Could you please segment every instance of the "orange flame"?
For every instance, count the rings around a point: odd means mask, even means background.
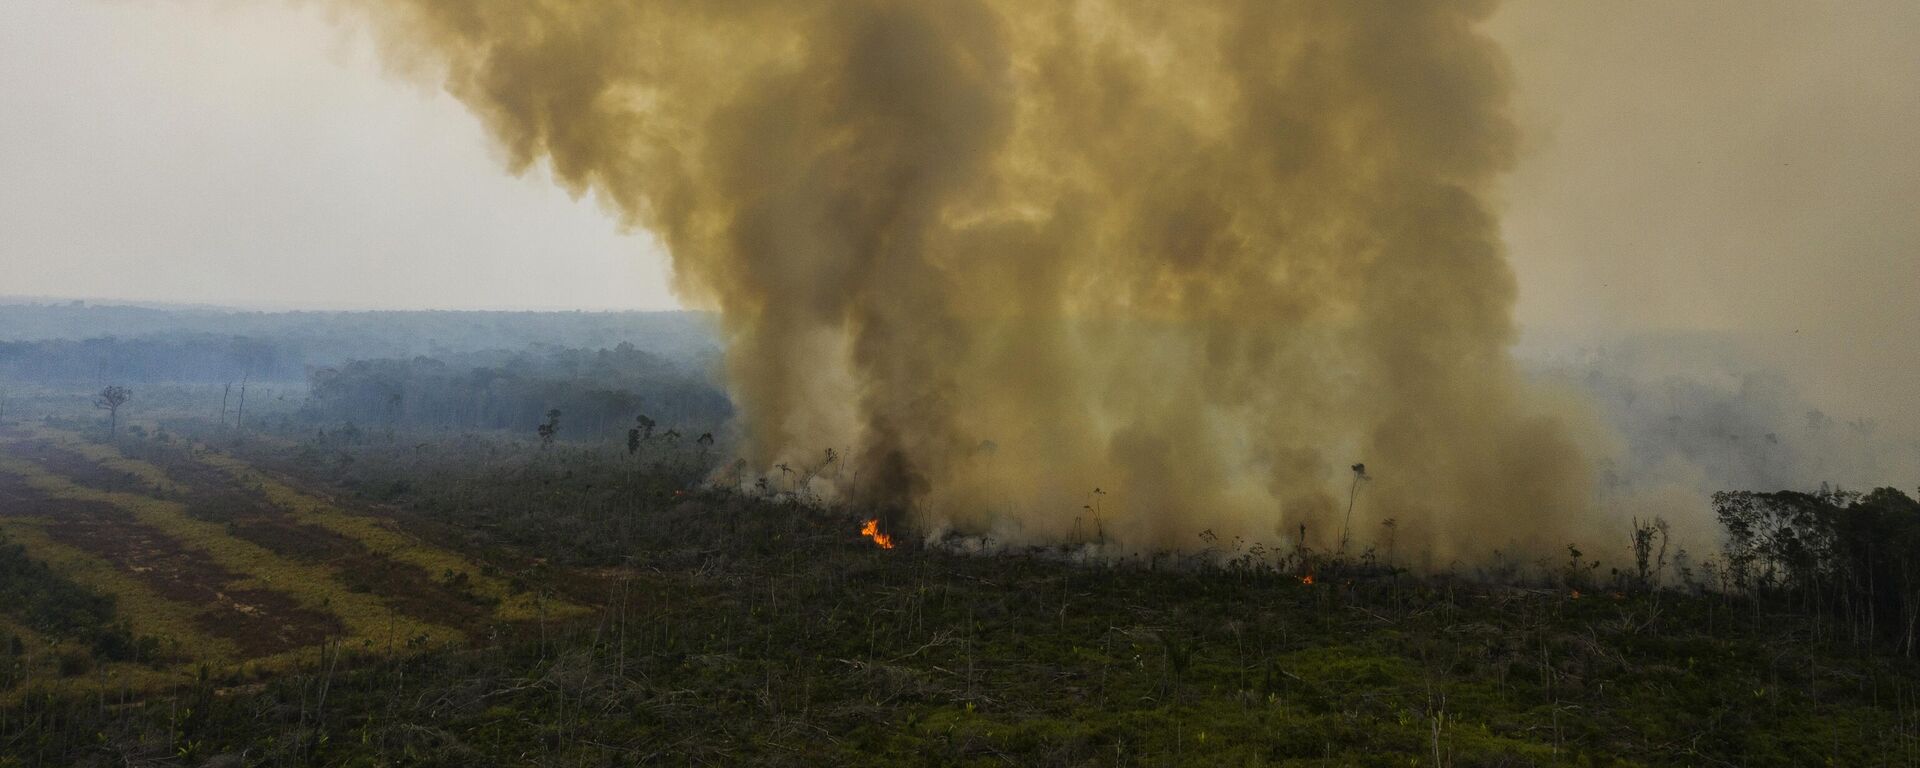
[[[1571,598],[1576,600],[1581,598],[1582,594],[1579,590],[1575,589],[1576,590],[1571,590]]]
[[[1315,583],[1315,578],[1311,573],[1300,577],[1300,580],[1303,585],[1311,585]]]
[[[860,534],[869,538],[878,546],[884,549],[891,549],[895,547],[891,535],[879,532],[879,519],[873,519],[865,522]]]

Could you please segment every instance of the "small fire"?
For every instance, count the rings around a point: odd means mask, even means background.
[[[1311,585],[1315,583],[1315,579],[1312,574],[1308,574],[1300,577],[1300,582],[1304,585]]]
[[[1571,598],[1576,600],[1581,598],[1582,594],[1579,590],[1575,589],[1571,591]]]
[[[895,546],[890,535],[879,531],[879,519],[872,519],[865,522],[860,534],[869,538],[878,546],[884,549],[891,549]]]

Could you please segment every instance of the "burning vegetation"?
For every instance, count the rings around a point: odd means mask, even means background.
[[[1379,6],[1208,0],[1171,5],[1100,0],[1064,4],[985,0],[926,3],[812,2],[471,3],[464,0],[333,0],[373,23],[400,66],[441,84],[486,123],[517,173],[545,163],[568,189],[594,192],[625,223],[657,234],[668,249],[682,299],[719,310],[727,342],[728,384],[746,428],[739,452],[755,467],[793,466],[841,444],[854,473],[816,479],[809,493],[905,511],[901,524],[1052,542],[1076,540],[1077,489],[1096,482],[1108,491],[1100,537],[1113,551],[1188,546],[1193,529],[1274,541],[1304,526],[1331,549],[1336,535],[1390,518],[1438,561],[1499,549],[1549,552],[1588,503],[1587,461],[1565,421],[1524,387],[1509,358],[1515,288],[1489,198],[1515,151],[1502,55],[1478,29],[1493,4],[1427,0]],[[1348,525],[1354,457],[1379,469]]]
[[[483,121],[516,174],[537,167],[666,244],[682,300],[717,312],[721,336],[672,361],[635,347],[563,349],[549,337],[615,339],[577,318],[516,336],[505,318],[431,313],[350,344],[305,323],[365,324],[363,315],[286,321],[219,315],[161,337],[0,341],[0,765],[700,764],[705,765],[1920,765],[1920,504],[1899,489],[1715,493],[1711,552],[1678,546],[1666,518],[1599,519],[1583,412],[1529,386],[1513,364],[1515,281],[1501,244],[1497,184],[1517,152],[1504,57],[1482,32],[1493,1],[1034,0],[317,0],[378,33],[395,67],[443,86]],[[1680,444],[1772,465],[1792,437],[1665,383],[1660,407],[1622,380],[1620,411]],[[1809,412],[1805,445],[1865,444],[1874,429]],[[460,350],[435,329],[465,326],[486,343]],[[278,327],[277,343],[236,333]]]
[[[891,549],[895,547],[892,536],[880,531],[880,520],[876,518],[865,522],[860,530],[861,535],[869,539],[877,546],[883,549]]]

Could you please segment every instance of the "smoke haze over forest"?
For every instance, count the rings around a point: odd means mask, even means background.
[[[1920,61],[1910,53],[1920,14],[1911,3],[1514,3],[1456,20],[1488,33],[1484,118],[1461,135],[1499,145],[1473,169],[1493,240],[1512,265],[1514,337],[1489,330],[1485,350],[1517,340],[1520,376],[1587,396],[1609,436],[1589,437],[1594,484],[1707,491],[1723,486],[1900,483],[1913,468],[1912,382],[1920,368],[1920,304],[1909,295],[1920,279],[1920,150],[1910,128],[1920,122]],[[552,184],[543,152],[519,149],[495,112],[492,138],[470,112],[494,109],[472,93],[464,104],[428,80],[394,77],[353,4],[87,3],[23,0],[0,10],[0,87],[19,108],[0,113],[0,241],[4,294],[285,308],[672,308],[663,244],[632,226],[651,223],[617,200],[630,232],[623,235],[594,181],[572,178],[581,200]],[[682,267],[695,306],[708,308],[722,282]],[[1321,474],[1381,452],[1353,448],[1317,459]],[[401,67],[442,67],[459,55],[427,46]],[[815,402],[815,390],[746,395],[749,412],[785,396]],[[1295,503],[1327,510],[1328,493],[1294,493]],[[967,114],[1002,109],[988,88]],[[433,31],[384,23],[385,35],[430,35]],[[799,438],[772,442],[796,453],[818,450]],[[529,167],[519,178],[498,171],[503,162]],[[758,460],[792,458],[767,446]]]
[[[1920,766],[1920,31],[1914,0],[0,0],[0,766],[870,765]]]

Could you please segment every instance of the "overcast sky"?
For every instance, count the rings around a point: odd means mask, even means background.
[[[672,308],[660,252],[646,236],[619,233],[591,200],[573,201],[538,173],[519,179],[503,174],[482,131],[450,97],[385,77],[364,40],[331,26],[311,5],[271,2],[3,0],[0,20],[0,295],[73,296],[280,307]],[[1862,2],[1538,2],[1512,3],[1490,27],[1513,54],[1517,115],[1529,143],[1509,187],[1506,227],[1522,286],[1522,324],[1569,333],[1671,328],[1732,330],[1775,337],[1836,358],[1883,354],[1896,361],[1862,376],[1892,387],[1920,365],[1920,22],[1920,2]]]
[[[1789,371],[1823,401],[1846,403],[1883,419],[1913,421],[1920,392],[1920,3],[1909,0],[1644,0],[1541,2],[1508,4],[1492,25],[1514,60],[1517,115],[1529,144],[1509,187],[1506,233],[1522,289],[1520,320],[1537,337],[1559,333],[1602,337],[1640,330],[1718,330],[1735,332],[1764,360]]]
[[[140,299],[269,307],[414,308],[672,308],[661,255],[649,238],[622,235],[590,199],[576,202],[541,176],[518,179],[503,173],[480,126],[452,98],[386,77],[365,41],[340,32],[308,4],[185,0],[0,0],[0,267],[0,294]]]

